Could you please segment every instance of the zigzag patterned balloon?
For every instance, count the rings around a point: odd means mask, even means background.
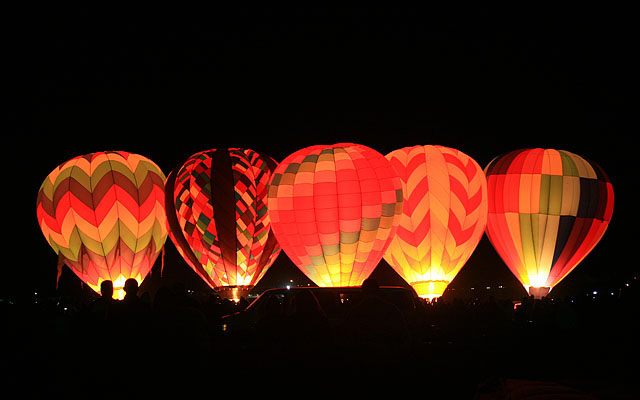
[[[167,238],[167,227],[164,206],[164,175],[158,166],[150,160],[140,155],[120,151],[116,152],[97,152],[74,158],[55,168],[42,183],[37,198],[37,218],[44,236],[59,257],[59,268],[65,263],[83,281],[98,293],[102,280],[111,280],[114,284],[114,296],[123,297],[122,288],[126,279],[135,278],[140,284],[150,271]]]
[[[487,218],[487,188],[485,176],[480,166],[472,158],[457,150],[441,146],[428,145],[403,148],[392,152],[386,156],[401,179],[404,196],[403,211],[396,234],[384,256],[385,260],[423,297],[432,298],[439,297],[471,256],[483,234]]]
[[[259,281],[278,256],[280,249],[270,229],[270,221],[266,206],[267,189],[272,170],[276,168],[276,162],[270,158],[250,149],[232,148],[202,151],[193,155],[171,173],[167,179],[166,196],[167,213],[171,239],[184,259],[201,278],[212,288],[244,286],[250,287]]]

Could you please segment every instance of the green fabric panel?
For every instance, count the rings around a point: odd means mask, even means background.
[[[77,230],[79,239],[87,250],[100,255],[106,255],[102,243],[95,240],[89,237],[83,233],[79,230]]]
[[[198,219],[196,223],[199,228],[203,231],[205,231],[211,222],[211,219],[208,217],[203,213],[201,213],[198,217]]]
[[[316,163],[318,159],[318,155],[316,154],[309,154],[303,159],[302,163]]]
[[[70,177],[72,178],[89,192],[92,192],[91,182],[91,178],[87,175],[83,169],[79,167],[71,167]]]
[[[402,207],[403,201],[403,193],[402,189],[397,189],[396,192],[396,201],[399,206]]]
[[[96,187],[107,174],[111,174],[112,170],[109,162],[103,162],[96,166],[94,170],[92,171],[90,181],[91,179],[91,192]],[[78,169],[80,168],[75,168]]]
[[[535,258],[537,263],[541,249],[540,232],[540,221],[539,214],[531,214],[531,232]]]
[[[522,245],[523,254],[524,260],[526,265],[536,265],[536,258],[535,253],[534,240],[532,236],[532,223],[531,214],[519,214],[520,224],[520,229]]]
[[[352,244],[357,242],[359,238],[360,234],[360,231],[354,232],[342,232],[341,230],[340,235],[340,243],[345,244]]]
[[[340,246],[339,244],[335,244],[333,245],[322,245],[323,253],[324,255],[329,256],[338,254],[340,251]]]
[[[562,202],[563,182],[563,176],[552,175],[550,178],[550,184],[549,205],[548,214],[553,215],[560,215]]]
[[[286,174],[291,173],[295,174],[300,166],[300,164],[296,163],[292,163],[288,165],[284,173]]]
[[[322,265],[326,264],[324,257],[325,256],[310,256],[310,258],[314,266]]]
[[[102,241],[102,251],[97,254],[105,255],[109,253],[117,244],[121,238],[120,225],[125,226],[118,221],[113,228]]]
[[[110,160],[109,165],[110,165],[112,170],[120,173],[129,179],[130,181],[135,182],[135,177],[129,166],[124,163],[123,164],[123,160]]]
[[[394,203],[390,204],[382,204],[381,216],[385,217],[390,217],[394,216],[395,212],[396,205],[397,204]]]
[[[373,231],[378,229],[380,222],[380,218],[362,218],[361,230],[366,231]]]
[[[579,176],[578,171],[578,170],[574,161],[569,155],[562,151],[559,151],[560,156],[562,161],[563,175],[568,176]]]
[[[274,174],[272,178],[272,182],[271,183],[270,188],[276,186],[280,184],[280,180],[282,179],[282,175],[280,174]],[[271,191],[269,191],[270,193],[271,195]]]
[[[133,234],[129,228],[123,223],[120,221],[118,222],[120,230],[119,234],[119,238],[128,248],[134,252],[136,251],[138,240],[137,236]],[[107,253],[112,249],[105,249]]]
[[[78,261],[79,257],[80,250],[82,245],[82,241],[77,226],[75,226],[72,231],[71,235],[69,239],[69,252],[62,246],[60,249],[65,257],[69,259],[74,261]]]
[[[548,214],[549,201],[550,183],[550,176],[546,174],[541,175],[540,189],[539,212],[542,214]]]

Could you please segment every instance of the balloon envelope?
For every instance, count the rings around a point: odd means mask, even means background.
[[[270,229],[270,220],[266,205],[268,183],[276,163],[269,157],[249,149],[231,148],[208,150],[194,154],[170,174],[167,180],[166,194],[167,213],[171,239],[184,259],[210,287],[221,289],[231,287],[255,285],[276,259],[280,249]]]
[[[59,257],[59,261],[69,266],[76,275],[96,292],[100,292],[100,283],[105,280],[113,281],[115,297],[123,298],[122,288],[126,279],[135,278],[139,285],[150,271],[162,248],[167,236],[167,228],[164,207],[164,190],[165,176],[157,165],[147,158],[136,154],[119,151],[115,152],[97,152],[74,158],[60,165],[49,174],[40,187],[37,199],[37,218],[44,236]]]
[[[390,164],[383,155],[372,149],[358,144],[343,143],[332,145],[316,145],[299,150],[288,156],[276,169],[270,184],[268,199],[268,206],[272,221],[272,228],[285,252],[298,268],[319,286],[346,286],[361,285],[376,267],[394,234],[402,208],[402,191],[400,181]]]
[[[595,246],[603,236],[612,217],[614,196],[612,185],[604,171],[596,164],[568,151],[536,148],[516,150],[494,159],[486,168],[489,198],[489,214],[486,232],[493,246],[512,272],[533,295],[533,288],[546,288],[546,292],[536,289],[535,293],[545,293],[566,277]]]
[[[486,180],[483,170],[472,158],[457,150],[441,146],[428,145],[408,147],[391,152],[387,156],[402,182],[404,197],[403,211],[397,231],[384,256],[385,260],[415,289],[419,296],[432,299],[441,295],[472,254],[483,234],[487,218],[487,191]]]

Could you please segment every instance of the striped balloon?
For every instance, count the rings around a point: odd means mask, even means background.
[[[55,168],[42,183],[37,198],[37,218],[44,236],[59,257],[59,268],[65,263],[85,283],[98,293],[103,280],[113,280],[114,296],[123,297],[122,288],[126,279],[135,278],[140,284],[150,271],[161,251],[167,237],[167,227],[164,206],[164,190],[165,176],[159,167],[150,160],[140,155],[120,151],[116,152],[97,152],[74,158]]]
[[[606,174],[598,165],[568,151],[538,148],[516,150],[495,159],[486,167],[489,196],[489,216],[486,233],[494,247],[509,268],[531,294],[540,295],[545,294],[571,272],[595,246],[605,233],[613,213],[613,188]]]
[[[342,143],[333,145],[316,145],[299,150],[288,156],[275,170],[269,189],[268,206],[272,221],[272,228],[279,242],[291,260],[318,286],[344,286],[361,285],[376,267],[394,234],[402,207],[402,192],[399,180],[388,161],[377,151],[359,144]]]
[[[166,195],[167,213],[171,239],[184,259],[210,287],[225,290],[231,287],[245,287],[241,290],[248,290],[259,281],[278,256],[280,249],[274,236],[270,231],[270,219],[266,207],[267,185],[277,163],[269,157],[249,149],[231,148],[217,150],[213,149],[194,154],[170,174],[167,180]],[[229,296],[237,300],[237,296]]]
[[[404,206],[397,232],[383,258],[413,287],[420,296],[431,299],[441,296],[447,287],[467,261],[477,246],[483,234],[487,218],[487,189],[485,175],[478,163],[464,153],[447,147],[427,145],[408,147],[393,151],[386,156],[401,179],[404,196]]]

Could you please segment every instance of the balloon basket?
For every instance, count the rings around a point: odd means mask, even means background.
[[[254,287],[254,286],[246,285],[248,286],[229,286],[219,287],[215,289],[220,298],[234,301],[235,302],[239,302],[241,298],[248,299],[249,294]]]
[[[528,290],[530,295],[533,295],[535,299],[540,299],[548,295],[551,289],[551,287],[535,287],[531,286]]]
[[[430,280],[432,281],[426,281],[412,282],[411,285],[418,295],[419,297],[427,299],[432,302],[434,298],[439,298],[443,294],[447,287],[449,283],[449,281],[438,280],[440,281]]]

